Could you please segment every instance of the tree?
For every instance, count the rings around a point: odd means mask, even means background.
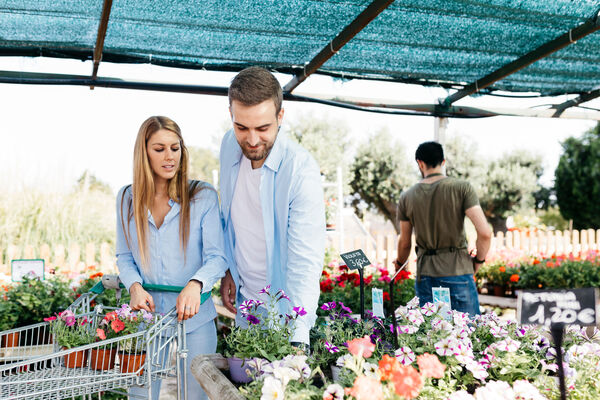
[[[414,170],[405,154],[404,146],[395,143],[387,130],[382,130],[369,139],[368,144],[358,151],[354,161],[350,168],[352,178],[350,186],[356,197],[352,204],[359,216],[363,213],[358,204],[362,199],[368,206],[375,209],[386,217],[393,225],[399,234],[399,222],[397,217],[398,211],[397,205],[402,191],[413,184],[416,176]]]
[[[209,149],[191,146],[188,146],[189,162],[188,179],[198,179],[213,184],[213,170],[219,170],[219,161],[216,155]]]
[[[574,229],[600,228],[600,208],[598,204],[600,197],[600,122],[596,127],[588,131],[580,138],[569,138],[562,143],[563,153],[560,158],[559,163],[555,171],[555,187],[558,204],[562,215],[567,219],[572,219]]]
[[[447,141],[445,147],[446,165],[447,175],[469,181],[475,189],[479,197],[482,208],[486,217],[493,227],[495,232],[506,230],[506,220],[508,213],[520,208],[532,207],[534,203],[534,193],[538,192],[539,187],[537,182],[543,173],[542,158],[523,150],[518,150],[493,161],[484,161],[478,152],[475,144],[469,144],[462,138],[457,136]]]
[[[112,191],[109,184],[98,179],[95,175],[91,173],[86,169],[81,176],[77,180],[75,186],[76,191],[88,192],[92,192],[96,191],[112,195]]]
[[[296,141],[309,151],[318,163],[322,175],[330,182],[335,182],[337,168],[341,166],[344,179],[348,183],[348,165],[347,154],[350,146],[347,134],[349,130],[344,122],[329,120],[324,117],[316,117],[304,115],[289,125],[289,135],[291,139]]]

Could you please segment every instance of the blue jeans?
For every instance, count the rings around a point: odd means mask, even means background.
[[[474,281],[473,274],[466,274],[466,275],[442,277],[421,276],[420,281],[416,281],[415,285],[416,295],[418,296],[420,305],[421,306],[428,302],[433,302],[432,291],[432,287],[444,287],[449,288],[450,292],[451,308],[457,311],[468,313],[472,316],[480,314],[477,289]]]

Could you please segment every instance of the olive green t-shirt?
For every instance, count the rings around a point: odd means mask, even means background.
[[[479,205],[479,200],[473,188],[468,182],[450,177],[446,177],[432,183],[418,183],[402,193],[399,203],[399,219],[403,221],[409,221],[413,226],[416,239],[417,251],[417,277],[423,275],[436,277],[464,275],[473,273],[473,264],[466,249],[467,243],[464,228],[465,211],[471,207]],[[424,255],[425,250],[438,250],[436,255]],[[456,248],[456,251],[447,251],[451,248]]]

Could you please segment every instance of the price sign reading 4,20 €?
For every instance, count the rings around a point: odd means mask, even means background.
[[[366,256],[361,249],[341,254],[340,255],[344,262],[345,262],[349,269],[361,269],[366,266],[370,265],[371,263]]]
[[[549,327],[553,325],[595,325],[597,318],[596,302],[597,296],[597,288],[582,288],[580,289],[544,290],[526,291],[522,291],[519,295],[517,312],[519,321],[523,324],[534,324],[543,325]]]

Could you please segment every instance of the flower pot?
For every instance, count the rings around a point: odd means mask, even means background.
[[[492,288],[492,294],[495,296],[502,296],[502,298],[505,294],[505,290],[506,291],[505,287],[500,285],[494,285]]]
[[[227,359],[229,367],[230,376],[233,381],[237,383],[249,383],[252,379],[246,371],[249,367],[248,363],[252,359],[243,359],[236,357],[229,357]]]
[[[12,333],[6,334],[2,336],[1,348],[2,347],[6,348],[11,347],[18,347],[19,345],[20,336],[20,332],[14,332]]]
[[[139,370],[138,375],[142,375],[143,371],[143,366],[145,362],[146,357],[146,353],[124,353],[119,353],[120,357],[120,369],[121,373],[134,373]]]
[[[85,366],[87,360],[88,352],[85,350],[80,350],[64,355],[64,360],[66,368],[80,368]],[[63,347],[63,350],[68,350],[68,349]]]
[[[339,378],[341,370],[341,367],[332,364],[330,367],[331,368],[332,380],[335,383],[339,382]]]
[[[90,354],[90,368],[97,370],[110,370],[114,368],[116,357],[116,348],[112,349],[91,349]]]

